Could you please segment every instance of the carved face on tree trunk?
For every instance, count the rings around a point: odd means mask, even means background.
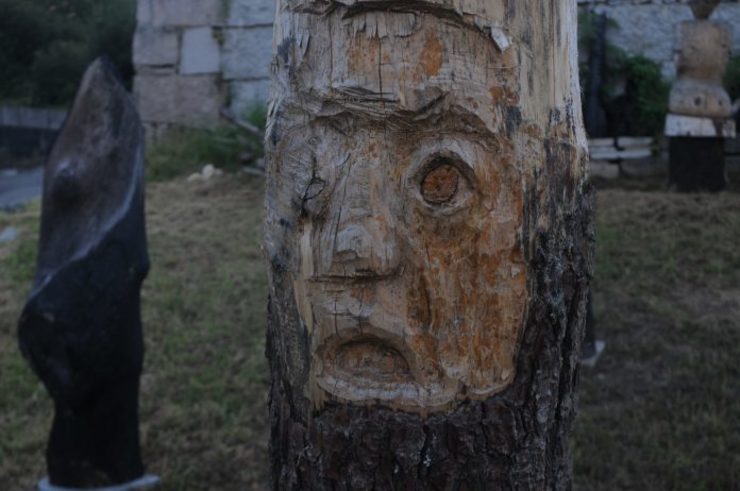
[[[514,379],[516,357],[525,315],[528,278],[523,231],[524,182],[521,143],[507,128],[518,123],[519,52],[501,29],[476,24],[476,19],[445,20],[390,12],[361,11],[342,20],[332,35],[342,49],[323,70],[301,70],[302,53],[333,46],[320,32],[284,48],[293,68],[290,86],[304,89],[290,100],[276,100],[272,111],[280,113],[269,133],[275,146],[268,191],[268,225],[266,245],[274,265],[290,277],[298,313],[310,342],[311,398],[318,407],[329,397],[357,403],[381,403],[410,410],[433,410],[463,399],[484,398],[504,389]],[[467,43],[471,35],[486,37],[486,43]]]

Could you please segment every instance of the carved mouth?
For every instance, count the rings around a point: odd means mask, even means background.
[[[340,345],[333,353],[334,371],[351,380],[362,381],[371,385],[379,383],[408,383],[413,382],[410,366],[406,358],[396,349],[380,339],[369,337],[365,339],[357,339]]]
[[[412,355],[404,346],[400,340],[396,343],[385,338],[381,338],[363,333],[350,339],[346,338],[326,350],[323,359],[321,374],[317,378],[318,385],[327,392],[340,399],[360,403],[373,403],[382,402],[412,410],[436,407],[449,403],[455,397],[456,385],[447,383],[442,380],[424,380],[417,372]]]

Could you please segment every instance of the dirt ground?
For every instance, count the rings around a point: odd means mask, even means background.
[[[574,468],[577,490],[737,490],[740,482],[740,221],[740,194],[680,195],[665,191],[609,189],[598,191],[598,248],[594,289],[599,338],[607,341],[606,351],[595,369],[581,369],[580,406],[573,438]],[[163,490],[254,490],[266,488],[267,467],[266,372],[264,333],[266,278],[261,248],[262,181],[256,178],[227,176],[207,183],[185,183],[182,179],[150,185],[147,204],[152,269],[142,295],[147,354],[141,394],[142,443],[149,471],[163,476]],[[0,246],[0,490],[29,490],[44,472],[44,447],[52,413],[48,397],[17,351],[14,328],[34,270],[38,204],[12,214],[0,214],[0,230],[11,224],[20,230],[20,240]]]

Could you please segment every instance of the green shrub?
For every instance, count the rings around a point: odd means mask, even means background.
[[[264,132],[266,128],[267,118],[267,107],[262,103],[256,103],[249,108],[248,108],[245,114],[246,121],[259,128]],[[245,135],[245,145],[244,149],[245,153],[251,156],[252,160],[255,160],[264,157],[264,141],[255,137],[252,135]]]
[[[740,99],[740,55],[739,55],[732,58],[729,63],[725,78],[725,85],[732,100]]]
[[[241,154],[244,150],[246,141],[239,129],[232,127],[220,127],[213,130],[195,129],[173,129],[162,139],[150,145],[147,155],[147,176],[148,180],[161,181],[187,175],[199,171],[207,164],[211,164],[220,169],[233,172],[239,168]]]
[[[663,78],[659,65],[641,55],[626,57],[623,62],[622,71],[625,81],[625,90],[623,96],[615,98],[614,103],[621,107],[620,111],[624,116],[621,122],[621,133],[638,136],[654,136],[662,131],[668,108],[668,100],[671,86]]]
[[[264,130],[266,126],[267,116],[267,108],[264,104],[260,103],[256,103],[251,106],[245,111],[245,119],[252,124],[263,130]]]
[[[667,111],[670,86],[663,78],[659,65],[651,60],[641,55],[630,55],[617,46],[607,43],[605,51],[605,68],[599,98],[607,116],[608,131],[610,135],[654,136],[661,133]],[[589,77],[588,56],[591,44],[595,41],[597,13],[589,12],[579,14],[579,49],[582,56],[579,64],[581,80],[584,92],[583,103],[588,102],[588,83]],[[618,24],[611,19],[607,19],[607,29],[619,29]]]

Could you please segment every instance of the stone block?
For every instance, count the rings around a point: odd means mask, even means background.
[[[655,142],[654,138],[650,137],[631,137],[623,136],[618,138],[617,142],[617,146],[621,148],[651,148],[654,146]]]
[[[650,148],[616,149],[618,148],[600,147],[591,149],[591,159],[603,161],[616,161],[640,159],[646,158],[651,156],[652,152]]]
[[[228,19],[227,23],[232,26],[247,26],[268,25],[273,24],[276,6],[274,0],[232,0],[232,4],[228,15]]]
[[[223,75],[226,80],[241,79],[256,79],[269,77],[269,69],[272,59],[272,26],[243,28],[229,28],[224,30],[224,44],[222,54]]]
[[[136,72],[137,76],[162,76],[173,75],[177,74],[177,65],[136,65]]]
[[[725,154],[736,155],[740,155],[740,136],[736,136],[735,138],[728,138],[726,142],[725,149]]]
[[[179,39],[177,31],[147,27],[136,30],[133,43],[133,61],[134,65],[162,66],[174,65],[178,62]]]
[[[614,164],[604,161],[593,161],[592,159],[590,169],[590,176],[607,179],[615,179],[619,177],[620,170],[618,165]]]
[[[233,81],[229,84],[230,100],[231,102],[230,107],[234,114],[242,117],[257,105],[265,105],[269,97],[270,87],[270,79],[261,79],[263,80],[239,81]]]
[[[221,68],[221,48],[216,38],[215,38],[213,29],[209,27],[199,27],[197,28],[189,28],[184,31],[182,37],[180,60],[180,73],[184,75],[199,74],[218,73]]]
[[[173,75],[166,76],[136,76],[134,90],[142,120],[146,123],[167,123],[187,126],[204,127],[212,126],[218,123],[220,109],[223,103],[223,95],[220,89],[219,79],[217,75],[180,76]]]
[[[138,0],[137,11],[137,23],[140,27],[145,26],[163,27],[164,26],[177,27],[208,26],[220,24],[224,21],[226,4],[223,0]]]

